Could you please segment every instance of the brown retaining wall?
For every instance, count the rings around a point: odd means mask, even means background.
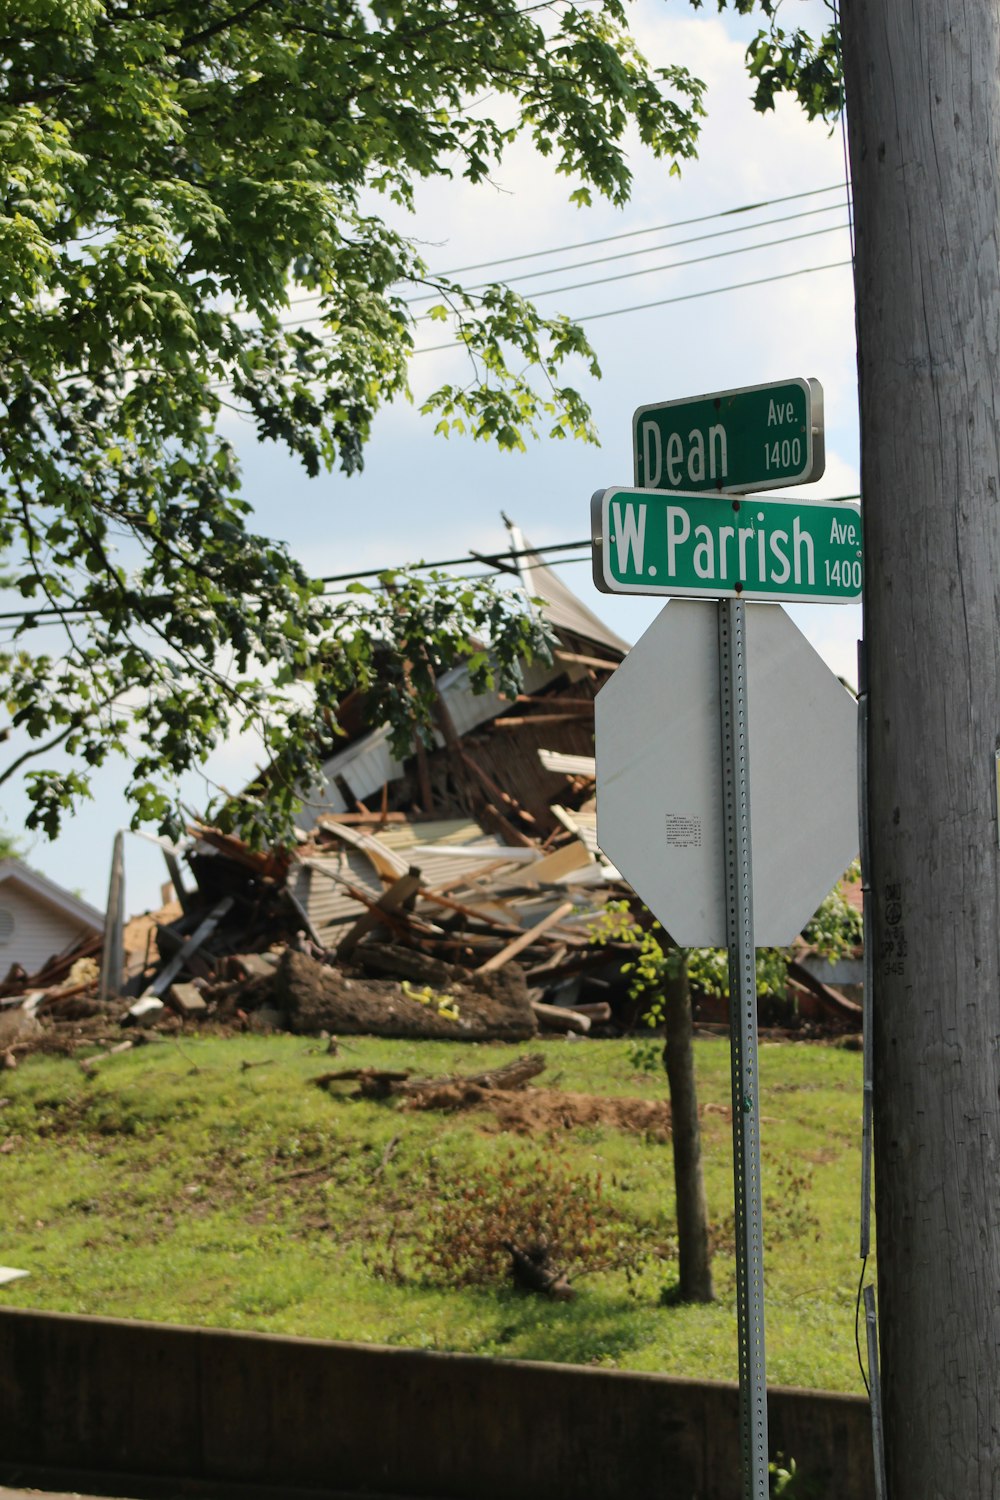
[[[8,1475],[14,1466],[83,1476],[98,1473],[307,1489],[454,1500],[735,1500],[741,1492],[736,1385],[590,1369],[0,1308],[0,1464]],[[873,1500],[869,1406],[863,1398],[785,1388],[769,1390],[770,1450],[794,1457],[800,1472],[820,1483],[816,1500]]]

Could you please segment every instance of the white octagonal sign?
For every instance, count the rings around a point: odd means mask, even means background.
[[[597,768],[597,833],[599,845],[679,946],[720,947],[727,944],[722,793],[718,605],[679,598],[668,603],[597,696],[595,716]],[[859,842],[856,766],[856,702],[778,604],[746,604],[750,790],[755,945],[784,946],[793,941],[856,854]]]

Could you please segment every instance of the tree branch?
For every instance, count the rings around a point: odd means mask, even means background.
[[[253,14],[271,4],[273,0],[252,0],[243,9],[229,15],[197,32],[191,33],[183,37],[170,51],[178,53],[200,44],[221,33],[240,24]]]

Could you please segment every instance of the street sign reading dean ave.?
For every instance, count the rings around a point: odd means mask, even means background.
[[[859,506],[851,503],[762,498],[758,496],[724,497],[613,487],[596,493],[592,500],[593,569],[595,585],[601,592],[766,600],[845,603],[859,600],[862,592],[862,538]]]
[[[723,492],[758,491],[820,479],[825,466],[822,387],[815,379],[794,379],[643,406],[633,416],[635,483],[640,488]]]

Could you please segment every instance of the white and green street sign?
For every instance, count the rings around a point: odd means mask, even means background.
[[[724,492],[755,491],[814,481],[821,477],[825,467],[822,387],[816,379],[794,379],[643,406],[633,416],[634,482],[639,488]]]
[[[694,494],[615,487],[596,492],[592,500],[594,583],[601,592],[822,603],[846,603],[860,600],[862,588],[862,537],[859,505],[850,503]]]

